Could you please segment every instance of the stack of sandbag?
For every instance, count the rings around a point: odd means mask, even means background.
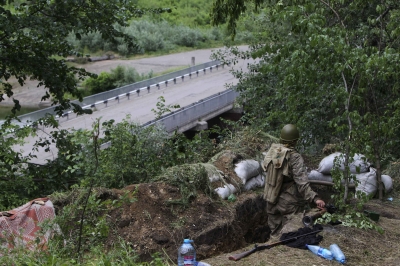
[[[349,165],[350,173],[355,175],[357,180],[356,191],[360,191],[370,196],[374,196],[378,188],[377,180],[376,169],[372,168],[369,163],[362,154],[355,154],[352,161]],[[312,170],[308,175],[309,180],[316,180],[320,181],[333,182],[331,174],[335,161],[335,159],[339,160],[338,163],[340,170],[344,171],[344,158],[342,153],[336,152],[322,159],[317,170]],[[392,178],[387,175],[381,175],[382,182],[384,185],[386,192],[390,192],[393,187]],[[352,179],[350,182],[354,183]],[[344,180],[341,182],[344,183]]]
[[[322,159],[317,170],[319,172],[323,174],[330,175],[331,171],[333,168],[335,160],[335,158],[337,158],[339,167],[340,170],[344,171],[345,168],[344,163],[344,156],[341,152],[336,152]],[[354,174],[368,172],[368,168],[370,167],[370,163],[366,160],[365,156],[361,154],[355,154],[353,158],[353,161],[349,164],[350,172]]]
[[[331,172],[334,166],[335,160],[339,160],[338,165],[340,170],[344,171],[344,157],[342,153],[338,152],[329,155],[322,159],[317,170],[312,170],[308,175],[309,180],[315,180],[329,182],[333,182]],[[365,159],[365,156],[359,154],[355,154],[352,163],[349,164],[350,172],[353,174],[363,173],[367,172],[370,165]],[[359,170],[359,172],[356,171]]]
[[[258,187],[263,187],[265,183],[265,178],[262,170],[261,165],[258,161],[250,159],[246,160],[243,160],[236,164],[235,165],[235,172],[237,175],[242,181],[243,186],[244,190],[249,191],[247,190],[252,190]]]
[[[226,184],[222,186],[215,188],[214,191],[223,199],[227,199],[231,194],[235,194],[241,189],[247,191],[255,189],[259,187],[263,187],[265,183],[265,179],[260,163],[255,160],[250,159],[246,160],[243,160],[235,164],[234,170],[241,182],[241,184],[236,184],[236,185],[226,182]]]

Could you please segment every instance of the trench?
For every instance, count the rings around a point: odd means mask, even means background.
[[[201,234],[194,238],[194,242],[197,243],[197,256],[199,260],[205,259],[214,256],[243,248],[255,243],[263,243],[269,240],[270,230],[267,224],[267,216],[265,210],[266,204],[261,195],[252,195],[235,205],[233,215],[224,221],[219,221],[218,225],[214,226],[208,230],[203,231]]]

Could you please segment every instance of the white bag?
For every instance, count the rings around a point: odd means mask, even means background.
[[[244,186],[244,190],[247,191],[254,189],[258,187],[263,187],[265,184],[265,178],[264,176],[260,174],[259,176],[253,177],[248,180],[247,181]]]
[[[262,171],[261,166],[259,162],[255,160],[249,159],[250,160],[245,160],[241,161],[235,165],[235,172],[240,179],[242,180],[243,184],[244,185],[250,178],[255,177],[262,173]]]
[[[392,191],[393,187],[393,181],[391,177],[387,175],[381,175],[381,180],[384,185],[385,189],[385,192],[388,193]]]
[[[355,154],[353,158],[353,162],[349,163],[350,173],[354,174],[363,173],[367,172],[370,165],[370,163],[364,160],[365,156],[361,154]],[[319,172],[325,174],[330,174],[331,170],[333,169],[334,163],[335,158],[340,156],[343,154],[339,152],[336,152],[322,159],[317,170]],[[339,166],[340,170],[344,171],[344,156],[343,158],[339,158],[340,162]],[[358,167],[359,167],[360,172],[356,172]]]
[[[360,191],[364,193],[369,196],[374,196],[377,190],[377,179],[375,169],[371,168],[369,172],[362,173],[360,174],[356,174],[356,177],[359,183],[357,184],[356,191]]]
[[[315,170],[313,170],[309,173],[308,174],[308,179],[311,180],[316,180],[329,182],[333,182],[332,177],[331,175],[324,174],[319,172]]]
[[[213,190],[223,199],[227,199],[230,195],[235,193],[237,191],[235,187],[231,184],[227,184],[229,185],[224,185],[224,187],[219,187]]]

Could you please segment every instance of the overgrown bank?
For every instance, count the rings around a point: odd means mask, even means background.
[[[212,134],[219,133],[214,142],[203,133],[190,141],[175,135],[171,142],[156,128],[144,130],[127,121],[119,125],[104,124],[103,129],[116,145],[111,150],[99,153],[96,160],[94,149],[96,142],[91,138],[96,131],[76,132],[67,137],[76,147],[74,156],[70,146],[68,152],[41,174],[36,172],[37,177],[48,174],[51,167],[57,167],[58,171],[64,168],[63,175],[53,181],[65,179],[56,190],[61,191],[66,181],[76,183],[63,192],[44,192],[46,187],[42,184],[39,193],[50,196],[56,206],[58,223],[63,234],[50,242],[49,253],[31,253],[15,250],[10,257],[1,258],[5,262],[11,258],[22,263],[28,261],[33,265],[43,265],[49,261],[63,265],[89,265],[91,261],[98,265],[109,263],[124,265],[173,265],[175,261],[176,251],[183,238],[194,238],[200,259],[215,265],[230,265],[224,253],[238,253],[237,249],[268,240],[270,230],[266,227],[265,204],[261,197],[262,190],[237,193],[236,201],[222,200],[213,192],[206,173],[202,167],[189,168],[192,163],[212,161],[227,176],[234,177],[233,168],[238,159],[259,158],[273,140],[268,134],[245,127],[241,122],[235,127],[233,123],[223,130],[213,130]],[[392,257],[385,257],[378,251],[369,251],[366,241],[397,241],[399,235],[394,232],[399,215],[395,206],[399,203],[398,168],[395,162],[389,174],[394,178],[396,186],[391,195],[396,199],[392,202],[375,201],[362,207],[382,212],[381,219],[377,224],[386,230],[383,235],[369,229],[346,228],[342,225],[327,229],[323,232],[324,240],[323,245],[335,242],[339,244],[349,258],[349,265],[367,264],[375,255],[390,265]],[[305,252],[284,247],[280,247],[255,254],[236,265],[258,265],[269,262],[278,266],[283,255],[288,257],[284,261],[298,265],[307,261],[311,263],[320,260]],[[102,159],[107,162],[94,172],[89,166]],[[131,145],[117,145],[119,138],[127,138],[132,135]],[[307,159],[309,168],[315,168],[318,155]],[[385,253],[394,252],[396,245],[383,244]],[[75,255],[79,244],[82,252],[80,256]],[[217,154],[237,154],[241,156],[221,156]],[[83,220],[83,232],[78,231]],[[26,171],[30,178],[34,172]],[[139,157],[129,158],[139,152]],[[356,237],[346,238],[350,233]],[[228,150],[232,153],[219,153]],[[81,221],[85,205],[86,210]],[[171,167],[164,167],[169,162]],[[95,184],[91,190],[90,184]]]

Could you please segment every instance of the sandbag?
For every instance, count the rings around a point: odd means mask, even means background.
[[[331,175],[325,174],[323,174],[315,170],[313,170],[309,173],[308,174],[308,179],[311,180],[316,180],[320,181],[329,182],[333,183],[333,179]],[[349,182],[349,184],[354,184],[354,180],[352,178]],[[346,182],[343,180],[341,180],[341,184],[343,184]]]
[[[388,193],[392,191],[393,187],[393,181],[391,177],[387,175],[381,175],[381,180],[384,185],[385,189],[385,192]]]
[[[309,173],[308,174],[308,179],[311,180],[316,180],[329,182],[333,182],[332,177],[331,175],[321,173],[315,170],[313,170]]]
[[[261,165],[258,161],[250,159],[246,160],[243,160],[236,164],[234,170],[238,177],[242,180],[243,184],[244,185],[250,178],[255,177],[262,173]]]
[[[252,190],[258,187],[263,187],[265,184],[265,178],[264,176],[260,174],[259,176],[253,177],[248,180],[247,181],[244,186],[244,190],[248,191],[251,190]]]
[[[363,173],[367,172],[369,167],[370,167],[370,163],[364,160],[365,156],[361,154],[355,154],[353,157],[353,161],[349,164],[350,172],[354,174]],[[338,152],[331,154],[322,159],[317,170],[319,172],[325,174],[330,174],[332,169],[333,169],[334,163],[335,158],[343,154],[339,152]],[[340,159],[340,163],[339,168],[340,170],[344,171],[344,158],[338,158]],[[357,172],[357,168],[359,168],[359,172]]]
[[[238,190],[231,184],[226,184],[228,185],[224,185],[224,187],[219,187],[213,190],[223,199],[227,199],[230,195],[235,193]]]
[[[360,174],[356,174],[356,178],[358,181],[358,183],[356,187],[356,191],[360,191],[364,193],[369,196],[373,197],[375,194],[377,190],[377,179],[375,170],[371,167],[369,172],[362,173]]]

